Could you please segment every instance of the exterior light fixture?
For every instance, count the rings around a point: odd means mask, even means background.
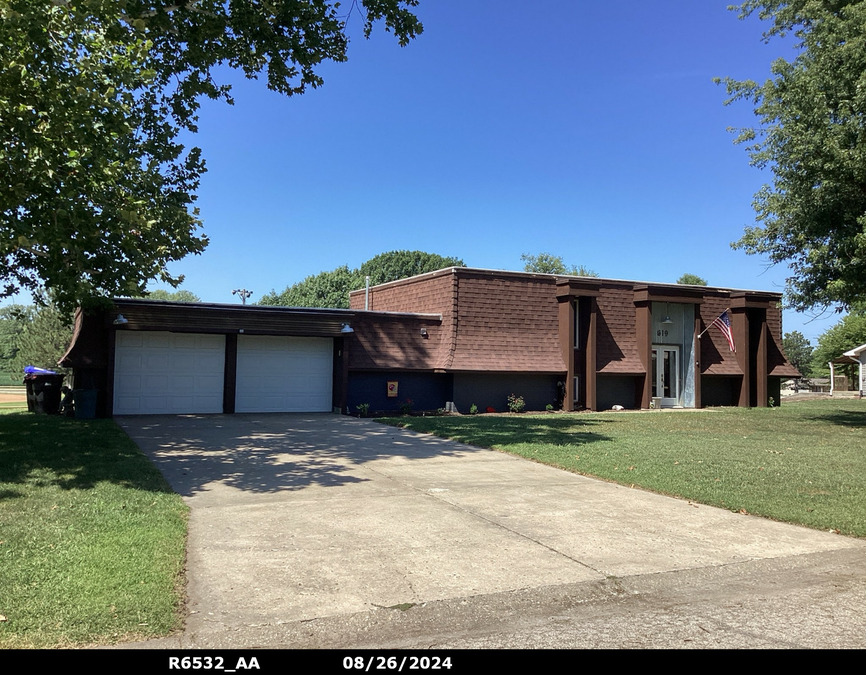
[[[125,325],[129,323],[128,319],[125,318],[122,314],[118,314],[117,318],[113,321],[113,325]]]
[[[670,318],[669,316],[666,316],[664,320],[662,322],[663,325],[671,325],[674,323]]]
[[[347,323],[343,323],[342,326],[341,330],[341,334],[349,334],[354,333],[354,329]]]
[[[235,289],[232,291],[232,295],[236,295],[240,296],[243,305],[245,305],[247,299],[254,293],[251,291],[243,288],[241,289]]]
[[[428,333],[426,328],[422,327],[420,330],[420,335],[425,338],[429,337],[428,336]]]

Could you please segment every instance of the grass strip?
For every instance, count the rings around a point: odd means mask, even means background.
[[[71,418],[2,411],[0,422],[0,648],[60,647],[110,643],[165,635],[181,627],[182,579],[188,508],[136,446],[111,420],[77,421]]]

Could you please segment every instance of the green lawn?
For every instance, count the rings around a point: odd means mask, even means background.
[[[182,578],[186,532],[187,507],[127,436],[110,420],[77,421],[73,419],[9,411],[6,405],[0,413],[0,639],[1,648],[71,646],[108,643],[164,635],[181,627],[183,594]]]
[[[24,373],[10,373],[0,372],[0,386],[21,386],[23,381]]]
[[[791,402],[774,409],[719,408],[700,411],[664,411],[641,413],[452,416],[384,418],[379,421],[484,447],[493,448],[572,471],[720,507],[866,538],[866,401],[848,399]]]

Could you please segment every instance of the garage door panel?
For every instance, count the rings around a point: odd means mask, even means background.
[[[236,405],[236,412],[330,412],[332,407],[333,340],[329,338],[313,338],[258,336],[239,336],[238,347]]]
[[[176,334],[164,332],[130,332],[117,332],[115,352],[114,414],[154,414],[221,413],[223,396],[225,337],[221,335],[189,334]]]

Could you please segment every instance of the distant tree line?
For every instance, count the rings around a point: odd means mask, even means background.
[[[866,343],[866,304],[852,306],[851,311],[836,324],[824,332],[818,339],[818,345],[814,347],[800,332],[796,331],[785,334],[783,338],[783,348],[788,359],[801,373],[805,377],[829,377],[829,362],[841,356],[845,352]],[[851,378],[856,377],[856,366],[852,364],[839,366],[840,370]]]
[[[449,267],[466,267],[461,259],[423,252],[402,250],[382,253],[365,262],[356,270],[344,265],[332,270],[309,276],[303,280],[288,287],[280,293],[273,290],[260,298],[258,305],[331,308],[349,308],[349,292],[365,287],[365,277],[369,276],[371,285],[381,284]]]

